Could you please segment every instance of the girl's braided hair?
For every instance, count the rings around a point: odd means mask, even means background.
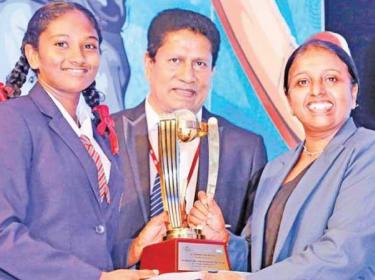
[[[39,45],[39,38],[42,32],[44,32],[52,21],[69,12],[75,10],[80,12],[85,15],[92,24],[98,34],[99,44],[100,45],[102,41],[101,31],[97,22],[93,14],[87,9],[79,4],[70,2],[57,1],[46,4],[36,11],[28,23],[27,29],[22,41],[21,51],[21,55],[18,61],[6,80],[6,87],[0,87],[1,92],[0,100],[18,96],[21,94],[21,87],[25,82],[30,66],[25,55],[25,45],[30,44],[34,49],[38,49]],[[99,105],[101,96],[95,86],[95,80],[90,86],[82,91],[86,103],[90,106],[95,117],[94,121],[100,134],[104,135],[106,131],[108,133],[112,151],[115,155],[118,151],[118,143],[113,121],[110,117],[108,107],[105,105]],[[38,70],[34,71],[38,74]]]

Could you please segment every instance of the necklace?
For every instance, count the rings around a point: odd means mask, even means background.
[[[303,151],[308,157],[312,157],[319,156],[323,151],[323,150],[315,152],[313,152],[309,151],[305,145],[303,145]]]

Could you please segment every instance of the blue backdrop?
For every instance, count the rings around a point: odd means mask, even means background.
[[[239,126],[255,131],[264,137],[270,160],[287,149],[287,145],[272,121],[242,67],[224,29],[221,19],[212,2],[207,0],[154,0],[150,1],[128,0],[75,0],[93,11],[98,18],[102,27],[104,38],[101,67],[97,80],[98,87],[105,95],[112,112],[135,106],[144,99],[148,91],[147,83],[144,78],[143,57],[146,50],[146,31],[151,20],[160,10],[176,7],[190,9],[206,15],[212,19],[218,26],[222,37],[222,42],[214,77],[212,91],[206,103],[207,107],[212,111],[225,117]],[[260,1],[246,0],[233,0],[230,5],[239,4],[256,10],[251,12],[258,17],[249,18],[249,24],[256,24],[256,20],[264,20],[261,24],[262,32],[272,38],[271,29],[267,22],[275,17],[275,9],[280,17],[282,27],[287,30],[294,44],[298,44],[313,33],[323,29],[322,11],[323,5],[321,0],[264,0]],[[0,52],[3,58],[2,65],[0,69],[0,81],[4,81],[7,74],[19,57],[19,48],[26,25],[33,12],[49,0],[0,0],[0,16],[10,20],[2,20],[0,27]],[[31,76],[24,88],[26,93],[35,80]],[[256,34],[250,34],[252,40],[257,41]],[[266,7],[276,7],[271,14],[271,9]],[[269,65],[269,70],[274,66]]]

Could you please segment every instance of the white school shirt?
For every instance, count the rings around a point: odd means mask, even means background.
[[[180,183],[183,180],[187,180],[188,174],[190,170],[194,156],[199,145],[200,138],[197,138],[192,141],[185,143],[180,142],[179,146],[180,146]],[[150,143],[155,153],[156,157],[158,157],[158,127],[157,125],[160,119],[160,117],[152,107],[147,98],[145,102],[145,108],[148,131],[148,135]],[[194,203],[195,193],[197,184],[198,174],[199,158],[198,158],[192,175],[186,191],[186,213],[188,214]],[[150,194],[151,194],[157,171],[150,154],[149,153],[150,175]],[[196,115],[197,118],[200,122],[202,118],[202,109],[200,109]]]
[[[103,166],[106,179],[107,183],[109,182],[111,163],[105,154],[102,149],[96,141],[93,136],[92,120],[94,117],[92,113],[90,108],[85,101],[83,96],[81,94],[79,101],[76,111],[77,116],[78,120],[81,125],[80,128],[71,116],[59,101],[51,94],[46,91],[61,113],[78,137],[84,135],[89,138],[90,141],[99,155]]]

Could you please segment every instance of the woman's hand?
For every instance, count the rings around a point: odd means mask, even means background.
[[[204,234],[206,239],[211,240],[223,242],[228,242],[229,236],[225,226],[225,222],[221,210],[217,204],[216,201],[211,198],[207,197],[206,193],[201,190],[198,194],[198,199],[195,203],[189,214],[188,219],[189,226],[193,228],[197,227],[202,229],[202,233]]]

